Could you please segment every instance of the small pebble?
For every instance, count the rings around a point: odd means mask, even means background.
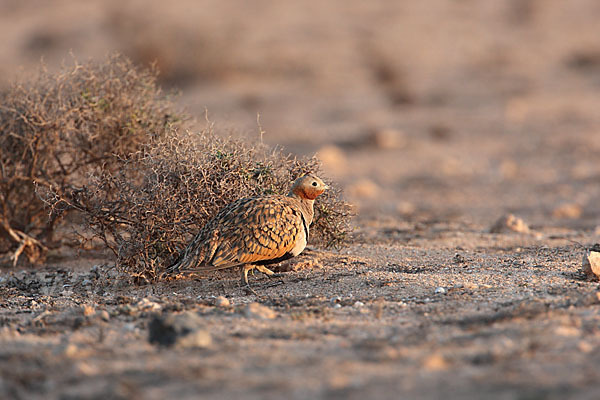
[[[91,306],[86,304],[84,306],[83,304],[81,308],[84,316],[89,316],[95,313],[95,309]]]
[[[417,209],[417,207],[412,203],[408,201],[400,201],[400,202],[396,204],[396,211],[401,214],[407,216],[415,213]]]
[[[435,289],[435,293],[438,294],[447,294],[447,290],[443,287],[439,287]]]
[[[353,305],[354,307],[359,308],[364,306],[365,305],[364,303],[360,301],[356,301]]]
[[[554,209],[552,214],[554,218],[575,219],[580,218],[583,212],[581,205],[574,203],[567,203],[559,206]]]
[[[101,310],[96,313],[99,318],[104,321],[107,322],[109,321],[110,317],[109,313],[105,310]]]
[[[588,278],[598,280],[600,277],[600,245],[596,244],[589,250],[584,254],[582,262],[583,273],[584,272]]]
[[[158,311],[162,309],[162,306],[159,304],[146,298],[143,298],[143,299],[139,301],[135,304],[135,308],[140,311]]]
[[[244,309],[244,315],[249,318],[264,319],[273,319],[278,315],[275,311],[266,306],[262,305],[258,303],[249,303]]]
[[[507,214],[498,219],[494,225],[490,229],[490,233],[504,233],[508,232],[529,233],[530,229],[528,225],[520,218],[512,214]]]
[[[215,299],[215,306],[220,307],[227,308],[225,307],[230,307],[231,303],[230,302],[227,298],[223,296],[220,296]]]
[[[425,360],[423,365],[426,370],[433,371],[439,371],[444,370],[448,368],[448,363],[443,355],[434,353],[434,354],[427,356]]]
[[[66,345],[64,349],[64,355],[70,358],[76,357],[80,351],[79,350],[79,349],[76,344],[70,343]]]
[[[338,309],[341,308],[341,305],[338,303],[334,304],[333,307],[334,309]]]

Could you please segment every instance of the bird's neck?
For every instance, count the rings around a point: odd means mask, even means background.
[[[289,192],[288,196],[296,199],[299,203],[301,210],[302,211],[307,224],[310,225],[312,222],[314,214],[314,200],[303,198],[293,192]]]

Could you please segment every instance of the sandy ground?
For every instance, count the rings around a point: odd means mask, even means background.
[[[496,2],[434,0],[427,2],[347,1],[283,3],[231,1],[127,2],[62,0],[54,3],[7,1],[0,3],[0,87],[35,70],[41,56],[52,70],[73,51],[79,58],[98,57],[117,49],[142,64],[157,59],[166,89],[181,88],[180,104],[202,120],[205,108],[218,129],[238,135],[257,135],[257,112],[267,141],[301,155],[320,153],[327,175],[339,182],[358,211],[353,244],[337,251],[312,248],[283,268],[282,276],[273,280],[257,274],[251,283],[260,296],[248,295],[238,287],[238,272],[221,272],[199,279],[140,286],[128,286],[112,268],[110,255],[59,249],[40,268],[2,268],[0,275],[0,398],[78,398],[244,398],[337,399],[387,398],[600,399],[600,286],[580,273],[584,247],[600,241],[600,48],[597,24],[600,8],[596,1],[525,0]],[[495,220],[510,212],[527,222],[530,232],[489,233]],[[186,328],[173,346],[161,345],[174,334],[158,316],[174,315]]]

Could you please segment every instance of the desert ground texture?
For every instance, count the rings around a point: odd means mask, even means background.
[[[117,50],[142,66],[156,61],[165,90],[178,90],[177,103],[204,124],[208,117],[219,133],[256,139],[262,130],[263,141],[301,156],[318,154],[326,177],[338,183],[355,210],[353,238],[345,248],[325,249],[310,245],[300,256],[280,266],[281,276],[271,280],[258,272],[249,279],[258,296],[248,294],[239,286],[239,271],[219,271],[201,278],[142,285],[129,284],[114,267],[114,257],[101,249],[78,251],[66,247],[53,250],[44,264],[0,267],[0,399],[156,399],[173,398],[256,399],[600,399],[600,285],[582,273],[582,259],[588,247],[600,240],[600,4],[596,0],[426,1],[332,1],[324,2],[228,1],[5,1],[0,2],[0,88],[36,72],[41,58],[51,71],[75,55],[78,59],[99,58]],[[495,222],[510,213],[523,221],[516,229]]]

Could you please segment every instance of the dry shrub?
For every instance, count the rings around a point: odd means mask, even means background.
[[[139,281],[154,281],[165,266],[172,262],[204,224],[223,206],[239,198],[264,194],[287,193],[293,180],[304,173],[311,172],[318,173],[319,167],[316,158],[298,159],[287,155],[280,150],[215,136],[210,128],[198,134],[173,131],[171,135],[154,141],[129,161],[124,161],[116,172],[105,170],[80,191],[58,194],[54,202],[55,209],[76,208],[84,213],[91,232],[90,238],[100,238],[117,256],[117,265]],[[342,244],[348,238],[350,207],[340,197],[340,192],[334,188],[317,200],[311,242],[327,246]],[[130,179],[133,174],[139,174],[139,179]]]
[[[106,170],[109,174],[121,165],[123,160],[151,139],[163,136],[171,122],[176,119],[171,103],[156,85],[156,71],[136,69],[127,59],[115,54],[102,62],[81,64],[75,61],[55,75],[43,69],[35,79],[28,83],[18,82],[0,95],[0,253],[13,252],[12,257],[14,264],[23,251],[31,262],[41,261],[58,221],[58,213],[49,218],[43,202],[36,194],[36,186],[62,192],[84,184],[88,174]]]

